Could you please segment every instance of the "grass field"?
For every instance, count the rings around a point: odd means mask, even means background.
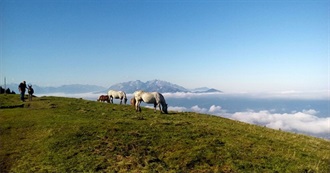
[[[189,112],[171,112],[167,114],[154,113],[152,109],[142,108],[142,113],[136,113],[133,107],[129,105],[110,104],[71,98],[49,97],[41,97],[24,103],[24,108],[14,108],[0,109],[0,172],[281,172],[330,172],[330,142],[318,138],[274,130],[263,127],[247,124],[219,117]],[[19,100],[19,95],[0,95],[0,106],[9,106],[23,104]]]

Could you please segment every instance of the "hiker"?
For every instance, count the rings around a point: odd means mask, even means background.
[[[32,85],[28,85],[28,97],[29,101],[32,101],[33,94],[34,92],[34,88],[33,90]]]
[[[24,81],[20,83],[18,87],[20,94],[20,98],[23,103],[25,100],[24,95],[25,97],[25,92],[27,87],[26,86],[26,81]]]

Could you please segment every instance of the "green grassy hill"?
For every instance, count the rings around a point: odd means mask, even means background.
[[[330,142],[317,138],[274,130],[258,126],[243,123],[219,117],[189,112],[185,113],[171,112],[167,114],[154,113],[152,109],[142,108],[142,113],[136,113],[133,106],[102,103],[80,99],[53,97],[39,97],[30,102],[25,102],[24,108],[12,108],[0,109],[0,172],[322,172],[326,173],[330,172]],[[0,106],[9,106],[22,104],[18,95],[0,95]]]

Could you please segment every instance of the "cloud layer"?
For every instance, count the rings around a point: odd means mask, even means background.
[[[163,93],[163,95],[167,98],[188,98],[203,97],[213,95],[211,96],[219,95],[217,96],[233,97],[233,96],[237,97],[258,98],[289,99],[301,99],[305,100],[312,99],[325,100],[325,99],[329,100],[330,98],[330,90],[325,90],[305,91],[290,90],[288,91],[282,91],[270,92],[250,93],[246,92],[226,93],[216,93],[218,92],[212,93],[186,93],[182,92],[172,93]]]
[[[221,108],[221,106],[212,105],[209,109],[198,107],[200,106],[196,105],[190,108],[180,107],[169,107],[169,110],[186,112],[187,111],[195,112],[214,115],[223,117],[248,123],[253,124],[264,126],[270,128],[279,130],[280,129],[286,131],[302,133],[311,135],[330,139],[330,117],[321,118],[317,116],[318,111],[312,109],[299,111],[295,111],[288,113],[277,113],[272,110],[263,110],[259,111],[249,110],[241,112],[229,113]]]

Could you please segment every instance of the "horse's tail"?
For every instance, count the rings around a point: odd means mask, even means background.
[[[127,101],[127,97],[125,92],[123,90],[123,96],[124,102],[126,105]]]

